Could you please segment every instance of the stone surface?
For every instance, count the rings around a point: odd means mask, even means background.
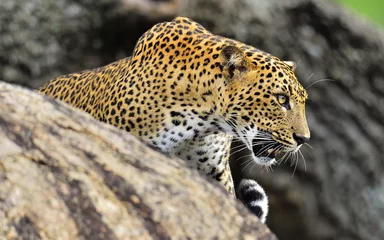
[[[173,18],[170,14],[175,12],[175,0],[160,1],[152,0],[101,0],[97,1],[87,0],[57,0],[53,1],[47,0],[31,0],[27,2],[23,0],[0,0],[0,80],[16,83],[35,88],[52,78],[59,75],[91,68],[109,63],[117,58],[130,54],[138,38],[154,24],[167,18]]]
[[[65,104],[25,89],[0,82],[0,239],[75,239],[227,239],[276,239],[266,226],[262,224],[239,202],[229,196],[225,190],[215,182],[210,182],[194,170],[188,168],[181,160],[169,158],[148,147],[136,138],[118,129],[95,120],[90,116]]]
[[[169,11],[142,8],[138,0],[69,1],[30,0],[31,5],[22,0],[1,0],[0,5],[0,79],[36,87],[54,76],[98,66],[129,55],[139,36],[157,22],[170,19],[178,15],[191,17],[213,32],[245,42],[275,55],[284,60],[292,60],[298,62],[297,75],[304,86],[309,86],[318,80],[331,79],[335,81],[321,81],[308,88],[309,96],[307,114],[312,134],[310,144],[314,149],[303,147],[306,166],[301,159],[292,178],[294,168],[286,164],[282,164],[269,173],[251,165],[241,173],[255,178],[264,186],[270,197],[271,207],[267,223],[281,239],[384,239],[384,182],[381,174],[384,169],[384,161],[381,151],[384,141],[384,100],[384,40],[383,31],[335,5],[332,1],[298,0],[180,0],[176,8],[170,5]],[[146,1],[140,2],[170,4],[164,1]],[[77,5],[66,12],[66,6]],[[28,8],[36,10],[28,13]],[[233,162],[241,164],[241,160]],[[234,169],[242,169],[243,165]],[[73,17],[74,12],[80,13]]]

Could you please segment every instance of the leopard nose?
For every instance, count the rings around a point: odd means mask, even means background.
[[[303,144],[307,142],[309,139],[308,137],[300,136],[299,136],[294,133],[293,134],[293,139],[297,142],[298,146]]]

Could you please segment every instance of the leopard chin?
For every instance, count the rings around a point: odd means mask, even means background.
[[[253,141],[252,147],[253,157],[254,159],[259,165],[268,166],[272,165],[276,163],[276,157],[280,152],[279,150],[275,150],[280,148],[280,144],[276,142],[274,143],[266,143],[264,144]]]
[[[273,165],[277,163],[276,158],[266,157],[258,157],[254,155],[253,154],[253,158],[255,162],[259,165],[264,166],[269,166]]]

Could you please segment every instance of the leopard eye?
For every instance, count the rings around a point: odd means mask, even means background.
[[[278,94],[277,93],[276,98],[279,104],[286,108],[288,110],[290,110],[289,100],[288,96],[287,96],[283,94]]]

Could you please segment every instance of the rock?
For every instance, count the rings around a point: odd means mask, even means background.
[[[276,239],[266,226],[262,224],[239,202],[229,196],[223,188],[216,183],[210,182],[194,170],[188,168],[183,161],[168,157],[150,148],[133,136],[112,126],[96,121],[92,117],[69,106],[26,89],[0,82],[0,236],[10,239],[172,239]]]
[[[130,51],[134,46],[137,40],[144,32],[155,24],[166,19],[174,18],[176,1],[172,0],[159,1],[155,0],[102,0],[98,1],[86,0],[73,1],[69,0],[31,0],[26,3],[24,0],[1,0],[0,7],[0,79],[10,82],[21,84],[32,88],[36,88],[56,76],[106,64],[126,54],[130,55]]]
[[[384,110],[383,106],[384,84],[384,38],[383,31],[337,6],[333,1],[297,0],[181,0],[177,1],[157,0],[110,0],[96,1],[85,0],[69,1],[29,0],[1,0],[0,7],[0,79],[35,87],[58,75],[100,66],[130,55],[135,43],[142,33],[158,22],[171,19],[178,15],[191,17],[213,32],[245,42],[285,60],[292,60],[298,63],[297,74],[299,79],[308,89],[309,96],[307,114],[312,137],[309,143],[315,150],[304,146],[303,151],[306,161],[306,167],[301,159],[293,175],[294,168],[285,163],[275,167],[273,172],[266,173],[256,167],[245,169],[240,175],[256,178],[270,195],[270,215],[266,223],[282,239],[371,239],[375,240],[384,239],[384,182],[381,175],[384,170],[381,150],[384,143]],[[241,160],[238,155],[234,157],[233,171],[241,170]],[[170,4],[166,11],[157,4]],[[315,81],[329,78],[335,81],[321,81],[311,86]]]

